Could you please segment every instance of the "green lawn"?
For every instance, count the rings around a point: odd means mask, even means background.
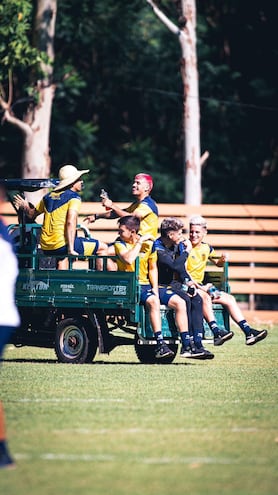
[[[190,361],[177,357],[172,365],[143,365],[138,362],[132,347],[122,347],[115,350],[109,356],[97,355],[93,365],[75,365],[57,364],[53,350],[7,347],[1,371],[1,397],[5,406],[10,449],[17,461],[17,467],[14,471],[0,470],[0,492],[4,495],[174,495],[178,494],[223,495],[275,495],[278,489],[277,372],[278,327],[272,327],[266,340],[252,347],[246,347],[242,334],[237,330],[233,340],[218,348],[208,345],[216,354],[213,361]]]

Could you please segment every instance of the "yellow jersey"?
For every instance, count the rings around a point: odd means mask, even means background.
[[[41,247],[44,251],[59,249],[67,244],[67,240],[65,234],[66,221],[68,210],[73,208],[78,213],[81,206],[81,198],[77,193],[69,189],[58,193],[53,191],[45,195],[41,200],[36,207],[36,211],[44,214],[43,224],[40,241]]]
[[[199,246],[193,247],[189,253],[187,260],[186,267],[187,270],[193,280],[199,283],[202,283],[204,278],[205,272],[206,267],[208,259],[210,259],[216,256],[216,253],[213,247],[206,243],[202,242]]]
[[[140,235],[150,234],[156,240],[158,233],[159,222],[158,215],[158,209],[155,201],[149,196],[148,196],[141,201],[132,203],[129,207],[125,208],[125,211],[131,214],[137,213],[140,217],[140,229],[139,231]]]
[[[147,241],[143,243],[139,255],[139,282],[142,286],[150,283],[148,274],[149,272],[149,261],[152,260],[157,261],[157,254],[153,246],[152,242]],[[127,243],[117,238],[114,245],[115,249],[115,253],[117,256],[122,253],[133,248],[135,244]],[[119,271],[124,271],[131,272],[135,271],[135,262],[128,264],[124,262],[121,258],[116,258],[117,266]]]

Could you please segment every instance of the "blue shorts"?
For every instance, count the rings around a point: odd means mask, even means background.
[[[176,293],[172,290],[170,286],[164,287],[159,286],[159,295],[160,303],[164,305],[168,306],[169,301],[172,296],[176,295]]]
[[[11,335],[15,330],[16,329],[15,327],[5,326],[0,326],[0,358],[2,357],[3,351],[5,346],[8,342]]]
[[[97,253],[99,246],[99,241],[95,239],[90,239],[82,237],[76,237],[74,243],[74,249],[78,254],[86,256],[94,255]],[[52,250],[43,250],[44,254],[47,255],[51,256],[60,255],[67,255],[68,253],[68,249],[67,245],[65,245],[60,248]]]
[[[175,292],[170,288],[172,287],[159,287],[159,295],[160,303],[167,306],[169,301],[171,297],[175,295]],[[153,295],[151,285],[141,285],[140,303],[145,304],[146,300],[152,295]]]
[[[152,290],[152,288],[150,284],[146,285],[140,285],[140,291],[141,289],[140,296],[140,302],[141,304],[145,304],[147,299],[151,296],[153,295]]]

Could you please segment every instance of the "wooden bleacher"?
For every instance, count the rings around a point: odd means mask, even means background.
[[[180,218],[188,229],[188,220],[191,215],[200,214],[206,218],[208,223],[208,230],[207,241],[219,252],[229,251],[229,279],[231,291],[243,307],[247,317],[251,317],[257,321],[278,322],[278,205],[230,205],[224,204],[195,206],[180,204],[162,204],[158,205],[159,209],[160,223],[164,217],[173,216]],[[100,219],[91,225],[91,235],[106,242],[111,242],[117,237],[117,220],[110,220]],[[100,203],[87,203],[83,202],[79,221],[82,223],[82,218],[93,213],[101,213],[105,211]],[[8,223],[17,222],[12,206],[6,203],[2,211]],[[128,206],[130,202],[116,203],[122,208]]]
[[[160,220],[168,216],[175,216],[183,220],[186,228],[188,227],[188,220],[191,215],[200,214],[208,220],[208,231],[207,240],[218,252],[229,251],[229,279],[231,291],[236,296],[244,310],[246,316],[256,320],[269,322],[274,321],[278,322],[278,205],[207,205],[195,206],[179,204],[158,204]],[[92,226],[92,235],[100,238],[110,243],[117,236],[117,220],[105,220],[99,219]],[[104,211],[101,203],[83,203],[82,208],[82,215],[86,216],[91,213],[100,213]],[[131,203],[118,203],[122,209]],[[266,296],[270,296],[267,301]]]

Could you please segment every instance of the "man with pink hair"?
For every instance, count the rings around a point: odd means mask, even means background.
[[[123,217],[129,215],[133,215],[140,219],[140,227],[139,234],[142,235],[150,234],[154,240],[157,236],[158,230],[158,211],[157,204],[150,195],[150,193],[153,187],[153,179],[149,174],[139,173],[134,177],[134,181],[132,187],[132,193],[135,198],[134,202],[126,208],[122,209],[111,200],[111,199],[103,197],[102,204],[110,211],[106,211],[100,214],[92,214],[84,219],[85,222],[91,223],[100,218],[105,218],[109,219]]]

